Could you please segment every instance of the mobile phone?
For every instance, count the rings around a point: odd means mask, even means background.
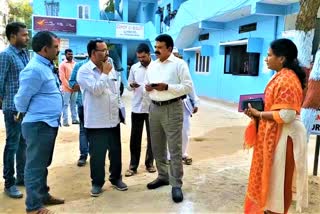
[[[151,85],[151,87],[156,87],[160,84],[154,83],[153,83],[149,85]]]
[[[19,112],[15,115],[14,116],[14,121],[19,122],[21,121],[23,116],[21,112]]]
[[[134,82],[130,84],[132,87],[136,88],[140,86],[141,85],[135,82]]]

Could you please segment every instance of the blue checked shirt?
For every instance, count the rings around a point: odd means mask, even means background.
[[[16,111],[14,103],[14,96],[17,92],[19,87],[19,74],[25,67],[29,63],[29,58],[26,50],[20,50],[10,44],[4,51],[0,53],[0,96],[3,102],[2,107],[3,111],[9,110]]]
[[[77,75],[78,71],[81,66],[89,61],[89,58],[88,58],[84,60],[83,60],[80,62],[76,63],[76,64],[73,69],[69,80],[69,85],[72,89],[76,84],[78,84],[76,80]],[[81,91],[78,91],[77,104],[79,106],[83,106],[82,99],[82,95]]]

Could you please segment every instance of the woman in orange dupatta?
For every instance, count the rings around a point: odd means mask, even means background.
[[[307,179],[306,132],[304,127],[299,118],[300,111],[303,100],[303,91],[306,75],[299,65],[297,58],[297,49],[294,43],[288,39],[279,39],[272,42],[268,51],[268,55],[265,60],[269,69],[277,71],[267,85],[265,91],[265,100],[264,111],[258,111],[250,106],[245,110],[245,114],[252,118],[252,119],[245,132],[245,146],[248,148],[253,147],[254,149],[247,192],[245,199],[244,212],[252,214],[264,213],[287,213],[289,209],[292,199],[292,185],[296,187],[297,210],[301,212],[301,207],[307,206]],[[293,177],[297,181],[293,184]]]

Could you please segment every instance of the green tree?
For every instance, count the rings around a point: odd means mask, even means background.
[[[23,0],[17,1],[9,0],[9,23],[12,22],[17,21],[25,23],[28,29],[31,29],[32,21],[32,8],[29,2],[29,0]]]
[[[12,22],[18,21],[24,23],[27,27],[29,34],[30,38],[31,37],[32,17],[32,8],[30,4],[29,0],[22,0],[16,1],[12,0],[8,0],[9,6],[9,16],[8,21],[9,23]],[[31,49],[31,39],[28,44],[27,49]]]
[[[114,13],[115,7],[114,0],[109,0],[105,5],[105,12],[109,12]]]

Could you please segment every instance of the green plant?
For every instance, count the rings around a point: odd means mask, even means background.
[[[105,12],[110,12],[114,13],[115,7],[114,0],[110,0],[105,4],[106,8],[105,6]]]

